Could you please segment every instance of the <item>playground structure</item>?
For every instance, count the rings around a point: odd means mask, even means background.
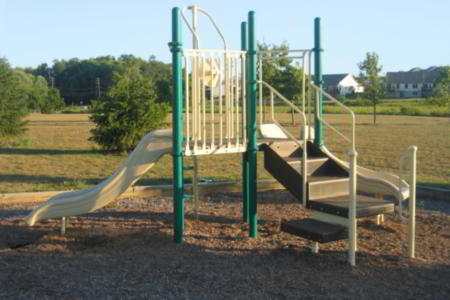
[[[172,108],[172,130],[157,130],[146,135],[133,152],[114,174],[97,186],[84,190],[57,195],[35,209],[26,219],[31,226],[43,218],[62,218],[62,230],[64,232],[68,217],[94,211],[114,200],[145,173],[164,154],[171,153],[173,158],[173,177],[174,241],[182,244],[184,229],[184,200],[190,197],[198,197],[196,156],[235,153],[243,153],[243,220],[249,223],[249,237],[257,238],[257,191],[256,156],[258,151],[264,151],[264,166],[305,208],[315,212],[311,218],[287,221],[281,224],[281,230],[312,240],[313,251],[318,252],[319,244],[344,239],[349,239],[349,263],[354,266],[357,246],[357,218],[376,216],[379,223],[383,218],[383,214],[394,212],[396,203],[401,214],[402,203],[409,198],[409,208],[408,256],[414,257],[415,237],[415,183],[416,147],[410,147],[407,154],[401,158],[402,165],[407,167],[410,173],[409,184],[398,176],[374,171],[358,166],[355,135],[355,116],[351,110],[322,90],[322,71],[320,18],[315,19],[313,48],[302,50],[258,51],[256,46],[255,23],[255,11],[248,12],[248,22],[241,22],[241,50],[229,50],[225,38],[212,17],[200,7],[190,6],[181,10],[175,7],[172,11],[172,40],[169,44],[172,55],[173,95]],[[295,104],[267,83],[262,76],[264,61],[273,59],[299,59],[302,65],[302,97],[300,105]],[[223,43],[223,49],[202,50],[196,21],[201,13],[211,21]],[[344,133],[325,120],[323,110],[323,101],[340,106],[350,116],[349,133]],[[348,162],[334,155],[324,142],[324,129],[333,132],[347,143]],[[282,122],[277,120],[275,101],[281,101],[297,115],[300,123],[293,131],[283,126]],[[193,187],[194,195],[187,195],[184,191],[184,171],[194,169]],[[184,49],[182,43],[182,18],[192,35],[192,49]],[[270,108],[270,120],[267,124],[263,114],[265,110],[263,90],[269,90]],[[184,166],[184,159],[188,156],[193,156],[193,166]],[[192,11],[192,23],[186,19],[186,10]],[[385,200],[379,195],[390,196],[391,200]],[[311,68],[314,61],[314,74]]]

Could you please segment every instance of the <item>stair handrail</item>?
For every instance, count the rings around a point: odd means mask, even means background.
[[[321,122],[331,129],[336,133],[339,135],[352,145],[351,151],[356,151],[355,142],[355,115],[353,111],[345,105],[326,92],[319,88],[319,87],[312,83],[310,83],[310,86],[316,90],[316,99],[320,98],[318,97],[320,93],[324,94],[330,101],[345,109],[351,116],[352,120],[352,134],[351,139],[350,139],[333,126],[327,122],[317,113],[316,116],[320,122]]]
[[[289,100],[280,93],[274,88],[265,81],[260,80],[256,83],[266,86],[270,90],[271,100],[271,118],[274,123],[292,140],[298,145],[301,146],[303,142],[302,168],[302,203],[303,207],[306,207],[306,195],[307,173],[307,119],[305,113],[301,110]],[[302,116],[303,126],[303,141],[299,141],[296,137],[287,130],[275,119],[274,106],[274,94],[278,96],[282,100],[294,110]]]

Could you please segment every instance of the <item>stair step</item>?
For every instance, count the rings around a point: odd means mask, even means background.
[[[303,143],[300,147],[296,142],[290,141],[276,141],[270,142],[267,146],[269,147],[281,157],[285,158],[290,157],[302,158],[303,148]],[[308,157],[328,157],[311,142],[307,142],[307,147]]]
[[[308,219],[293,220],[287,221],[281,223],[281,231],[282,231],[321,243],[325,243],[345,239],[348,237],[346,227],[339,225],[308,218]]]
[[[349,210],[349,196],[341,196],[337,197],[333,197],[322,199],[311,200],[311,198],[307,203],[307,208],[318,211],[330,214],[347,218]],[[378,215],[378,214],[391,213],[394,211],[394,203],[380,199],[365,196],[357,195],[357,202],[356,217],[359,218]]]
[[[315,200],[324,199],[332,197],[347,196],[349,193],[349,183],[350,181],[348,177],[336,176],[310,176],[306,179],[308,180],[309,200]]]
[[[308,158],[307,161],[307,174],[310,175],[314,173],[315,172],[326,163],[329,159],[330,158],[321,158],[315,157],[313,158]],[[289,164],[301,174],[302,174],[302,158],[292,157],[286,157],[288,158],[284,158]]]

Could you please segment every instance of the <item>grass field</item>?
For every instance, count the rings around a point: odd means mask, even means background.
[[[105,155],[98,151],[96,145],[88,140],[89,130],[94,126],[89,120],[87,114],[57,114],[51,115],[31,114],[28,132],[14,143],[0,148],[0,193],[80,189],[96,184],[113,173],[122,160],[126,159],[128,155]],[[406,150],[409,145],[418,145],[418,182],[422,184],[450,188],[450,126],[448,118],[395,116],[378,116],[378,125],[372,125],[372,117],[368,115],[357,115],[356,148],[359,153],[359,163],[370,168],[398,173],[398,159]],[[199,158],[200,176],[220,181],[227,180],[239,180],[241,176],[241,154],[231,154],[230,155],[206,156]],[[170,183],[172,178],[171,157],[167,154],[138,184],[144,185]],[[342,115],[329,115],[329,122],[338,126],[348,120]],[[262,165],[262,153],[259,153],[258,173],[260,178],[269,178]],[[289,128],[290,114],[277,114],[277,119],[283,120]],[[327,134],[327,141],[334,140],[333,135]],[[185,178],[191,178],[188,170]],[[187,157],[186,164],[191,162]]]

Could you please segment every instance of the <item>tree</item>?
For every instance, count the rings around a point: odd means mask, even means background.
[[[21,134],[26,130],[25,126],[27,122],[22,119],[27,115],[26,103],[26,94],[20,87],[19,80],[11,69],[7,60],[3,58],[0,58],[0,138],[2,139],[9,136],[15,136]]]
[[[363,83],[365,91],[364,92],[367,98],[372,101],[373,107],[373,121],[376,125],[376,106],[379,102],[379,100],[383,95],[384,92],[383,87],[383,83],[382,79],[379,75],[383,67],[379,65],[379,56],[374,52],[367,52],[366,55],[366,59],[358,64],[360,71],[360,75],[363,79]]]
[[[60,96],[59,90],[55,88],[49,88],[45,97],[41,98],[38,104],[41,113],[53,113],[53,112],[61,110],[64,106],[64,101]]]
[[[258,45],[259,51],[276,50],[276,52],[263,53],[263,58],[273,58],[263,60],[262,76],[264,81],[281,93],[286,98],[295,103],[299,103],[302,98],[302,90],[303,80],[302,76],[303,72],[302,67],[299,67],[292,64],[292,59],[285,58],[288,54],[289,47],[284,41],[280,46],[274,45],[268,45],[263,43]],[[270,93],[269,89],[263,89],[263,97],[265,98],[269,97]],[[293,125],[294,123],[294,111],[291,109]],[[266,114],[264,112],[264,118]]]
[[[89,139],[94,141],[106,150],[113,151],[128,151],[134,148],[139,140],[148,132],[161,126],[168,113],[168,103],[155,103],[155,94],[153,82],[147,78],[143,77],[139,69],[139,65],[132,62],[128,62],[123,73],[114,73],[114,84],[99,101],[93,101],[91,108],[93,112],[90,118],[97,126],[91,130],[92,137]]]
[[[433,90],[433,97],[435,101],[434,102],[441,106],[450,105],[450,66],[445,66],[447,67],[441,67],[440,70],[440,76]]]

